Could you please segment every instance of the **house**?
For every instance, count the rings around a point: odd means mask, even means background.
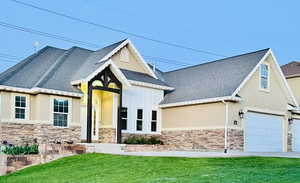
[[[294,61],[282,66],[281,68],[286,78],[289,85],[295,96],[298,103],[299,105],[300,101],[300,62]],[[298,133],[296,133],[300,131],[300,113],[299,112],[295,113],[294,112],[293,117],[294,119],[292,123],[291,128],[292,134],[291,132],[292,138],[292,145],[294,150],[299,151],[300,151],[300,134]]]
[[[163,72],[156,68],[148,65],[130,40],[126,39],[95,51],[74,47],[67,50],[47,46],[4,72],[0,76],[1,105],[0,112],[0,140],[6,140],[12,143],[23,143],[35,141],[39,143],[72,142],[121,143],[131,135],[150,136],[159,136],[167,146],[175,150],[210,150],[221,151],[225,150],[253,152],[273,152],[292,151],[290,130],[290,126],[293,116],[298,110],[298,104],[271,50],[266,49],[167,72]]]

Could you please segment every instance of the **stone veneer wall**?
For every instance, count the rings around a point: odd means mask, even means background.
[[[60,142],[62,143],[66,141],[72,141],[75,143],[80,142],[80,127],[78,126],[73,126],[66,128],[54,127],[53,125],[47,124],[33,124],[13,123],[0,123],[0,140],[1,142],[5,140],[9,143],[15,144],[16,145],[20,145],[28,143],[33,143],[35,138],[39,144],[44,143],[49,143]]]
[[[116,143],[116,129],[114,128],[99,128],[99,142],[102,143]]]
[[[72,145],[66,144],[40,144],[39,147],[39,154],[35,155],[10,155],[0,154],[0,176],[3,175],[14,172],[29,166],[36,165],[48,162],[64,157],[85,153],[87,151],[86,150],[85,146],[73,144]]]
[[[171,150],[190,150],[211,151],[223,151],[224,149],[224,129],[203,129],[199,130],[178,130],[162,131],[161,135],[161,139],[164,143],[165,145],[169,146],[170,151]]]
[[[241,151],[245,150],[244,149],[244,133],[242,129],[228,129],[227,135],[228,150]]]

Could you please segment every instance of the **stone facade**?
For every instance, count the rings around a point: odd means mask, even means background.
[[[6,141],[9,143],[17,145],[27,144],[31,144],[35,141],[40,144],[47,143],[53,143],[58,142],[62,143],[67,142],[71,142],[71,141],[75,143],[80,142],[80,126],[73,126],[66,128],[55,127],[49,124],[34,124],[12,123],[0,123],[0,141]]]
[[[186,130],[166,131],[162,131],[161,136],[161,140],[165,143],[163,144],[169,146],[170,150],[189,150],[210,151],[223,151],[224,149],[224,129],[205,129],[201,130]]]
[[[228,133],[227,131],[228,137],[227,135],[228,150],[239,151],[243,151],[244,149],[244,133],[242,129],[228,129]]]
[[[116,143],[116,129],[114,128],[100,128],[99,131],[99,142],[102,143]]]
[[[0,154],[0,176],[3,175],[14,172],[29,166],[36,165],[52,161],[60,158],[78,154],[81,154],[86,152],[86,150],[85,146],[80,145],[58,144],[40,144],[39,147],[39,154],[35,155],[8,155]]]

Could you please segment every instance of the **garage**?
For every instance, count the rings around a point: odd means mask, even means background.
[[[284,121],[283,117],[274,115],[251,112],[248,112],[245,117],[245,144],[244,144],[246,152],[283,152],[283,122]]]
[[[294,119],[293,122],[291,131],[292,133],[292,151],[296,152],[300,152],[300,120],[298,120]]]

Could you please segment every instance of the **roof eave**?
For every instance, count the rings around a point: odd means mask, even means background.
[[[226,97],[209,98],[205,99],[195,100],[181,102],[165,104],[160,104],[159,107],[162,108],[175,107],[191,105],[199,104],[210,103],[225,101],[238,102],[242,100],[240,97],[224,96]]]

